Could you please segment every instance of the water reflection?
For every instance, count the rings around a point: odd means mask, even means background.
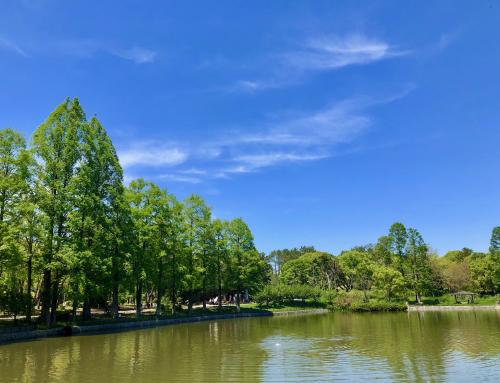
[[[290,344],[283,348],[283,353],[273,350],[273,337],[264,340],[261,344],[268,352],[269,357],[265,364],[264,380],[287,381],[328,381],[345,379],[354,380],[409,381],[462,381],[472,376],[480,380],[498,381],[500,377],[500,322],[498,313],[421,313],[399,314],[335,314],[307,319],[316,323],[303,325],[298,317],[285,323],[290,337],[281,339],[281,344]]]
[[[51,339],[0,346],[0,382],[147,382],[174,381],[206,382],[235,381],[241,382],[284,381],[380,380],[385,381],[500,381],[500,315],[495,312],[467,312],[445,313],[428,312],[423,313],[353,314],[342,313],[296,317],[243,319],[201,323],[103,335]]]

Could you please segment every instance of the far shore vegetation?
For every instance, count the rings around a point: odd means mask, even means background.
[[[97,117],[87,118],[77,98],[64,100],[36,130],[28,144],[24,137],[12,129],[0,129],[0,328],[14,324],[45,328],[66,323],[94,323],[105,321],[138,320],[260,310],[287,311],[323,308],[354,311],[397,311],[406,309],[406,304],[462,305],[495,305],[500,291],[500,226],[493,228],[488,252],[478,252],[468,248],[450,251],[441,257],[434,253],[419,231],[397,222],[374,244],[355,247],[335,255],[317,250],[311,246],[278,250],[265,254],[257,250],[250,228],[240,217],[229,220],[213,219],[210,208],[200,196],[192,195],[181,201],[165,189],[149,181],[137,179],[124,186],[122,169],[112,142]]]

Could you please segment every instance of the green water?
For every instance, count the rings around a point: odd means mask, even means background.
[[[186,381],[197,382],[322,381],[348,380],[353,381],[448,381],[459,382],[500,381],[500,312],[468,312],[430,313],[349,314],[345,313],[269,318],[254,318],[198,323],[110,334],[48,339],[0,346],[0,382],[106,382],[110,383]]]

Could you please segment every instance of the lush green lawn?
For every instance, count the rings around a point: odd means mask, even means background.
[[[467,302],[467,298],[459,298],[460,303],[457,303],[453,295],[448,294],[443,296],[435,297],[424,297],[421,302],[426,305],[432,305],[451,306],[458,305],[456,306],[465,305],[496,305],[499,298],[493,295],[487,296],[475,296],[473,303]]]
[[[274,312],[279,312],[296,311],[305,310],[322,309],[327,308],[327,304],[322,302],[307,301],[301,302],[303,301],[296,301],[296,302],[279,305],[265,306],[259,306],[255,303],[244,304],[240,307],[247,309],[260,310],[264,310]]]

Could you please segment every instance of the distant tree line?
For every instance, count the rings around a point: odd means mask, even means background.
[[[182,201],[153,183],[139,179],[132,181],[128,187],[123,186],[123,173],[113,144],[97,117],[87,118],[77,98],[60,104],[36,130],[29,146],[20,134],[10,129],[0,130],[0,310],[15,316],[24,315],[30,321],[36,306],[40,306],[39,319],[48,325],[54,324],[60,305],[69,305],[74,316],[80,311],[83,319],[90,319],[92,307],[104,308],[117,318],[120,303],[135,303],[137,317],[144,307],[156,307],[156,315],[162,315],[167,307],[173,314],[182,303],[191,310],[195,302],[202,302],[204,308],[208,298],[217,296],[220,305],[224,294],[233,294],[238,309],[243,291],[254,291],[267,282],[271,267],[255,247],[251,231],[241,218],[227,221],[212,218],[210,209],[199,195],[192,195]]]
[[[407,298],[412,294],[416,302],[420,302],[423,296],[438,296],[463,290],[468,290],[481,294],[496,294],[500,292],[500,227],[495,227],[492,232],[489,253],[476,252],[467,248],[446,253],[443,257],[438,257],[429,247],[416,229],[406,227],[401,223],[395,223],[391,226],[388,234],[379,238],[376,244],[356,247],[350,250],[342,252],[337,256],[304,247],[297,249],[272,251],[269,256],[271,263],[279,265],[274,267],[276,282],[291,286],[304,285],[317,287],[323,290],[351,291],[355,289],[362,291],[367,301],[369,291],[379,291],[387,300]]]

